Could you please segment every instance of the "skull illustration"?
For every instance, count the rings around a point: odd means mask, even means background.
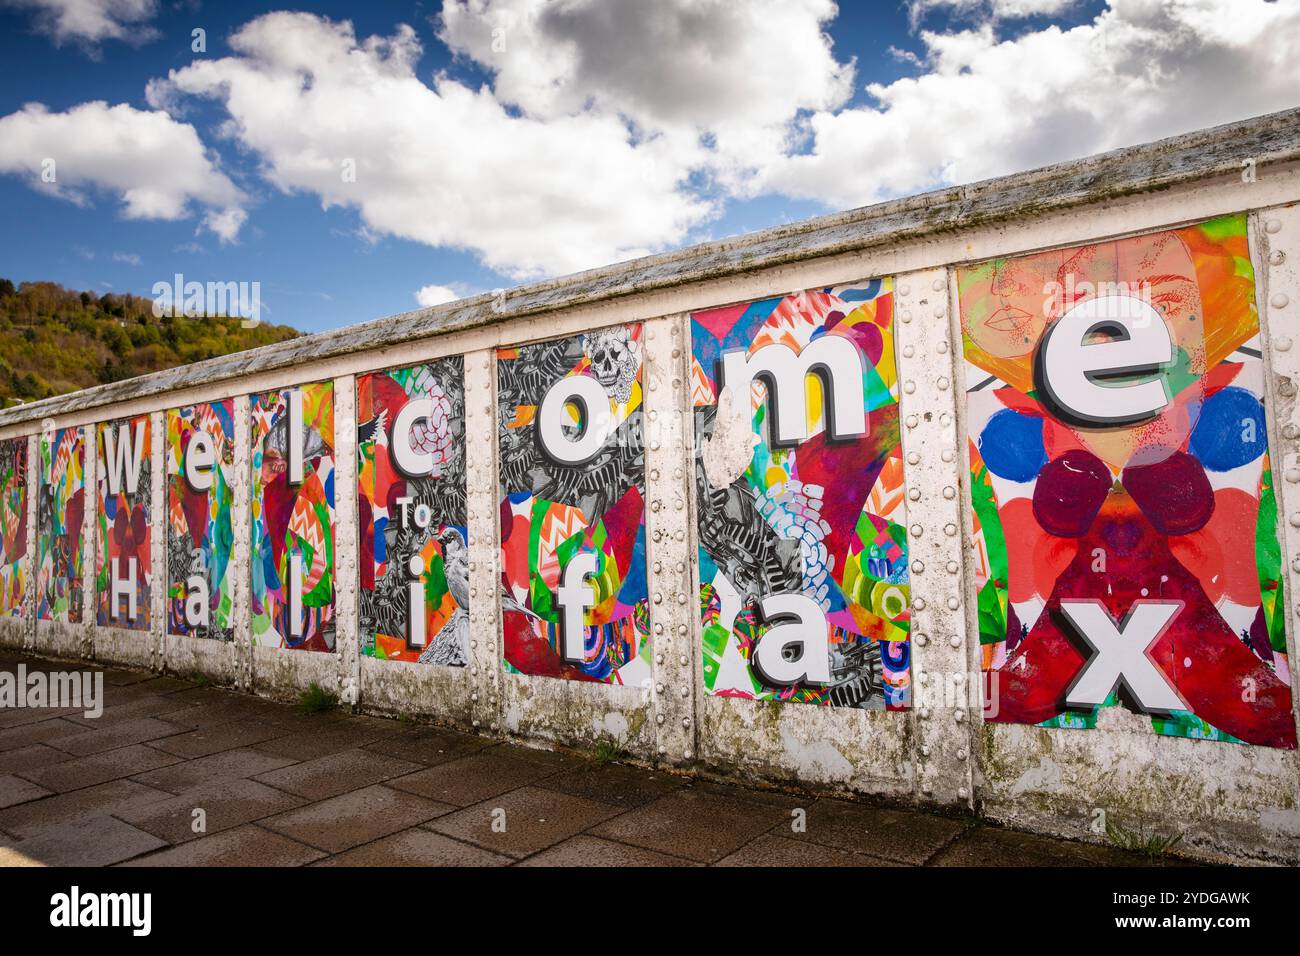
[[[628,401],[640,367],[640,343],[632,338],[630,330],[623,326],[590,333],[584,336],[584,352],[590,361],[593,375],[617,402],[624,403]]]

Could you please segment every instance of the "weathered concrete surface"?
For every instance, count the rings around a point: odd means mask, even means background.
[[[1261,177],[1271,176],[1276,168],[1300,160],[1300,110],[1290,110],[1028,172],[923,194],[529,285],[496,294],[491,293],[286,342],[0,411],[0,427],[252,374],[380,347],[393,341],[434,336],[727,275],[774,268],[814,258],[858,252],[878,246],[1050,214],[1239,173],[1243,158],[1254,158]]]

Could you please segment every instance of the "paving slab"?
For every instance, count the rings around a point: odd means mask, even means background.
[[[123,820],[172,844],[177,844],[270,816],[303,805],[305,800],[248,779],[238,779],[207,784],[170,799],[120,810],[115,814]],[[196,810],[202,810],[202,830],[196,831]]]
[[[585,763],[581,766],[538,780],[538,786],[625,808],[643,805],[684,786],[689,782],[687,778],[649,771],[625,765]]]
[[[741,800],[691,787],[685,787],[592,829],[594,835],[701,862],[712,863],[728,855],[759,835],[788,819],[786,808]]]
[[[190,760],[182,760],[165,767],[133,775],[131,779],[149,786],[179,794],[208,783],[252,777],[293,764],[292,760],[261,753],[250,748],[237,748]]]
[[[452,867],[489,867],[509,865],[512,859],[422,828],[416,827],[374,841],[321,861],[315,866]]]
[[[25,837],[45,829],[62,826],[87,816],[99,814],[110,814],[129,807],[169,798],[172,794],[126,780],[115,780],[107,783],[29,802],[0,810],[0,828],[17,837]]]
[[[352,749],[284,767],[258,775],[256,779],[260,782],[311,800],[322,800],[419,770],[422,765],[381,754],[359,749]]]
[[[160,749],[183,758],[194,758],[206,756],[217,752],[255,745],[275,739],[283,733],[280,729],[255,720],[248,720],[203,727],[158,741],[155,745]]]
[[[678,867],[699,865],[694,862],[645,849],[598,838],[585,834],[579,834],[523,860],[518,865],[525,867]]]
[[[493,745],[491,741],[465,734],[434,728],[421,728],[393,734],[366,744],[365,749],[427,765],[444,763],[476,752]]]
[[[428,821],[451,811],[454,807],[379,785],[374,785],[262,820],[260,825],[273,831],[332,853],[337,853]]]
[[[536,787],[523,787],[433,820],[427,828],[511,857],[522,858],[554,845],[609,818],[620,811],[610,805]]]
[[[325,856],[325,852],[252,824],[247,824],[236,828],[188,842],[176,847],[133,859],[123,865],[135,867],[155,866],[174,867],[294,867],[306,865]]]
[[[91,755],[131,745],[161,740],[184,732],[185,728],[151,717],[142,717],[85,730],[79,734],[60,739],[58,748],[78,756]]]
[[[61,793],[76,790],[163,767],[178,762],[178,757],[142,744],[137,744],[110,751],[83,756],[22,772],[21,775],[39,785]]]
[[[0,753],[0,772],[7,773],[34,770],[71,759],[71,755],[48,745],[39,743]]]
[[[792,827],[780,834],[795,840],[846,850],[913,865],[922,865],[971,825],[968,819],[947,817],[918,811],[884,808],[846,801],[823,799],[809,804],[801,833]]]
[[[528,758],[501,747],[495,747],[448,762],[421,769],[390,781],[392,787],[446,803],[468,806],[538,781],[557,772],[556,766],[547,761]]]
[[[20,777],[10,774],[2,774],[0,778],[0,808],[5,808],[52,795],[53,791],[48,790]]]
[[[32,862],[24,865],[67,866],[108,866],[164,846],[165,842],[114,817],[101,815],[87,818],[66,826],[50,829],[11,844],[7,849],[0,849],[0,864],[11,854]]]
[[[844,868],[853,867],[876,867],[885,868],[905,866],[904,864],[823,846],[811,845],[806,841],[799,841],[768,832],[718,861],[716,865],[726,867],[777,867],[781,868],[820,867]]]

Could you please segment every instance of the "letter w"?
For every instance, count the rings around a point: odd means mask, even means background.
[[[115,495],[121,492],[124,477],[128,494],[136,493],[139,482],[139,473],[144,444],[145,418],[134,421],[134,436],[129,432],[130,424],[125,422],[116,425],[116,436],[112,427],[106,428],[103,434],[104,455],[107,468],[106,478],[110,493]]]

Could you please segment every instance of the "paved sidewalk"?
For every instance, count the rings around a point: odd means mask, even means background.
[[[1147,859],[1112,849],[1026,835],[934,814],[719,785],[564,753],[533,749],[441,729],[337,712],[304,716],[288,705],[148,673],[105,669],[105,710],[99,719],[86,719],[78,710],[0,709],[0,865],[781,865],[884,866],[913,865],[1142,865]],[[85,668],[0,652],[0,670],[13,673],[21,661],[29,672]],[[804,832],[794,832],[796,809],[807,811]],[[199,810],[207,831],[194,832]]]

